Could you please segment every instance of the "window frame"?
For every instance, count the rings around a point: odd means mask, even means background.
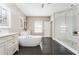
[[[0,28],[11,28],[11,13],[10,8],[9,8],[5,5],[4,4],[0,4],[1,12],[1,17],[2,23],[0,23]],[[3,13],[3,11],[4,9],[6,14],[4,14],[6,17],[6,18],[3,18],[2,14],[3,16],[2,12]],[[7,22],[4,22],[4,19],[5,19],[7,19],[5,21]]]

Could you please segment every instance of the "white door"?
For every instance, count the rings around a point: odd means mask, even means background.
[[[44,31],[43,29],[44,33],[44,37],[51,37],[51,22],[47,21],[44,21]]]

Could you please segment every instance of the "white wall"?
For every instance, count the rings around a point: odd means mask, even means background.
[[[11,12],[11,28],[9,28],[10,32],[18,32],[23,28],[20,28],[21,24],[20,19],[21,17],[25,19],[25,17],[23,13],[16,7],[17,6],[12,3],[6,3],[8,4],[4,4],[9,8],[10,8]]]

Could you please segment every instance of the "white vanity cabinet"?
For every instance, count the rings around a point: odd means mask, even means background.
[[[0,55],[6,55],[7,53],[7,49],[5,48],[7,48],[6,45],[7,44],[0,44]]]
[[[18,47],[19,43],[18,45],[18,35],[16,34],[10,34],[12,35],[8,35],[0,37],[0,55],[11,55],[17,51],[19,50]]]

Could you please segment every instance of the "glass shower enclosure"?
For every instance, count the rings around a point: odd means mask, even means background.
[[[73,7],[69,9],[63,11],[57,12],[56,12],[54,16],[55,16],[54,25],[54,37],[59,40],[60,40],[65,43],[73,47],[74,48],[77,46],[76,43],[77,45],[76,41],[78,37],[78,33],[77,24],[77,6],[76,6],[74,7]]]

